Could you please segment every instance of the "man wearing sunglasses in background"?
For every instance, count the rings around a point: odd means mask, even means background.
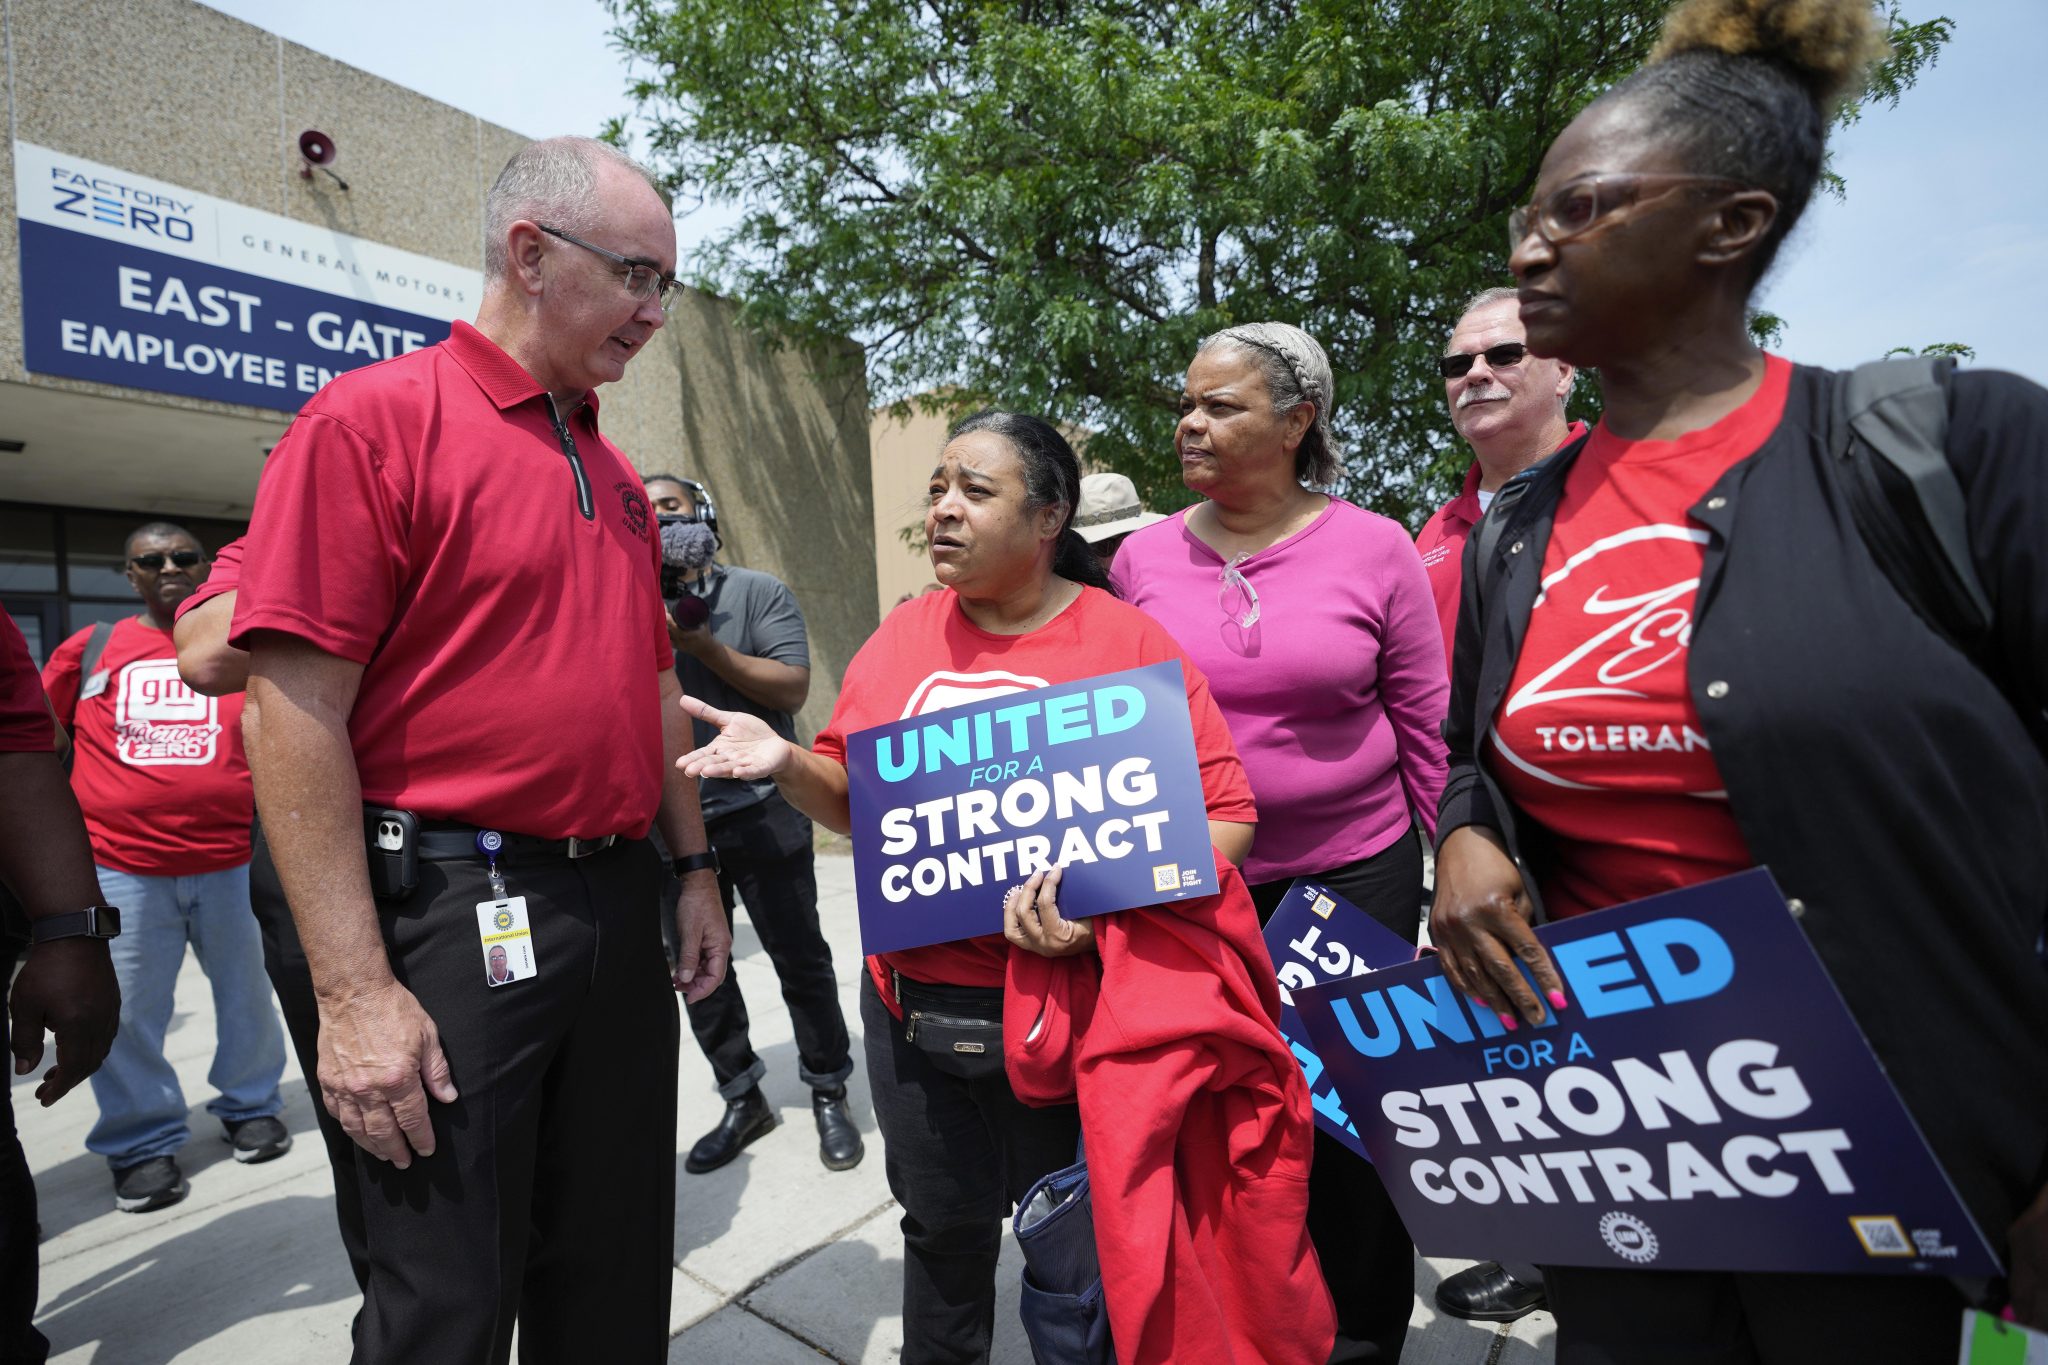
[[[1455,428],[1476,455],[1460,494],[1433,514],[1416,540],[1443,627],[1448,659],[1459,607],[1462,559],[1466,540],[1500,486],[1584,432],[1583,424],[1567,423],[1564,406],[1575,376],[1570,365],[1528,354],[1514,287],[1483,290],[1467,302],[1438,366]]]
[[[176,982],[189,942],[207,976],[216,1010],[216,1051],[208,1079],[219,1093],[207,1105],[239,1163],[263,1162],[285,1154],[293,1141],[279,1118],[284,1046],[249,899],[251,784],[240,733],[240,697],[203,697],[179,677],[172,631],[175,609],[206,579],[209,564],[197,539],[180,526],[156,521],[136,529],[126,542],[126,576],[142,601],[143,614],[78,632],[54,649],[42,676],[54,713],[73,735],[72,785],[82,810],[101,885],[123,914],[122,934],[110,944],[122,1001],[118,1036],[91,1085],[101,1112],[85,1143],[112,1168],[117,1209],[142,1213],[175,1204],[190,1190],[175,1155],[189,1138],[186,1100],[164,1050]]]
[[[1505,482],[1534,466],[1585,431],[1583,423],[1568,423],[1564,407],[1575,376],[1572,366],[1528,353],[1514,287],[1485,289],[1468,301],[1438,365],[1455,429],[1473,449],[1475,458],[1460,494],[1434,513],[1416,539],[1442,625],[1448,661],[1456,631],[1465,543],[1496,492]],[[1545,1305],[1542,1277],[1537,1267],[1484,1261],[1441,1280],[1434,1295],[1440,1311],[1469,1320],[1510,1322]]]

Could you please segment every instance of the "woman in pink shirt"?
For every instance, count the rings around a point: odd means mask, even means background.
[[[1324,882],[1411,943],[1419,927],[1422,860],[1417,821],[1430,832],[1446,770],[1439,729],[1448,696],[1444,649],[1428,582],[1415,548],[1401,524],[1318,490],[1339,475],[1329,422],[1332,375],[1323,349],[1301,329],[1257,322],[1205,337],[1187,374],[1175,442],[1186,485],[1205,501],[1127,538],[1113,572],[1128,600],[1162,623],[1207,676],[1237,743],[1262,819],[1243,871],[1262,917],[1269,917],[1293,879],[1306,876]],[[1335,1361],[1398,1359],[1412,1303],[1412,1246],[1371,1165],[1318,1132],[1308,1224],[1340,1315]]]

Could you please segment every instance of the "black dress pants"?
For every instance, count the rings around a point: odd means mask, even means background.
[[[337,1222],[343,1247],[359,1290],[368,1283],[367,1243],[355,1159],[357,1147],[323,1103],[318,1082],[318,1012],[307,962],[259,822],[253,830],[249,885],[251,904],[261,935],[265,968],[278,1001],[295,1054],[308,1088],[310,1102],[333,1176]]]
[[[1836,1361],[1867,1365],[1942,1365],[1956,1358],[1964,1299],[1948,1280],[1889,1275],[1781,1275],[1681,1272],[1545,1266],[1546,1293],[1558,1326],[1557,1365],[1814,1365]]]
[[[14,1121],[10,1083],[0,1077],[0,1365],[40,1365],[48,1358],[49,1342],[32,1324],[39,1291],[38,1213],[35,1188]],[[11,1078],[11,1019],[7,1000],[14,966],[24,945],[0,927],[0,1059],[7,1061]],[[45,1047],[45,1070],[50,1063],[50,1051]]]
[[[903,1023],[891,1015],[865,969],[860,1002],[865,1053],[890,1190],[904,1210],[903,1365],[984,1365],[989,1360],[996,1299],[995,1277],[1005,1216],[1037,1178],[1074,1162],[1081,1126],[1077,1106],[1029,1107],[1016,1097],[1004,1073],[969,1081],[905,1039]]]
[[[1329,1362],[1396,1362],[1400,1358],[1414,1301],[1414,1246],[1373,1165],[1318,1129],[1309,1184],[1308,1229],[1336,1308],[1338,1331]],[[1422,880],[1421,845],[1413,828],[1390,847],[1361,860],[1310,876],[1343,896],[1407,942],[1416,941],[1421,910],[1416,891]],[[1270,919],[1294,878],[1260,883],[1249,888],[1262,922]]]
[[[404,901],[379,902],[381,928],[394,974],[434,1020],[459,1098],[449,1105],[429,1101],[437,1150],[402,1170],[352,1149],[369,1269],[354,1358],[358,1365],[500,1365],[508,1359],[516,1320],[525,1365],[600,1361],[653,1365],[666,1359],[673,1249],[678,1016],[654,916],[661,863],[644,839],[573,861],[558,855],[499,858],[510,894],[526,900],[537,974],[496,987],[489,985],[475,906],[494,897],[480,857],[420,861],[418,890]]]
[[[773,965],[794,1026],[800,1080],[815,1089],[830,1089],[843,1083],[851,1073],[850,1040],[838,998],[835,972],[818,914],[811,821],[776,795],[707,823],[707,835],[720,860],[719,890],[729,928],[737,895]],[[721,1095],[732,1100],[757,1084],[766,1069],[751,1047],[749,1015],[736,970],[729,969],[723,983],[708,997],[686,1006],[693,1034],[710,1063]]]

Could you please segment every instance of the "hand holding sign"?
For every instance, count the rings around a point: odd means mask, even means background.
[[[1485,1004],[1509,1030],[1515,1030],[1517,1016],[1534,1026],[1543,1024],[1547,1013],[1516,964],[1524,964],[1553,1007],[1563,1009],[1567,1002],[1557,968],[1530,927],[1531,907],[1521,875],[1496,834],[1477,826],[1465,826],[1446,836],[1438,853],[1435,896],[1431,914],[1431,940],[1448,981],[1461,992]]]
[[[1034,873],[1024,885],[1010,889],[1004,899],[1004,934],[1009,941],[1039,955],[1051,958],[1080,955],[1094,950],[1095,938],[1093,927],[1085,920],[1066,920],[1060,916],[1057,906],[1057,889],[1064,869],[1055,866],[1049,871]]]
[[[794,754],[794,747],[778,735],[763,721],[752,714],[722,711],[686,694],[679,699],[685,713],[719,728],[712,742],[677,759],[677,766],[685,775],[700,778],[727,778],[745,781],[771,779],[788,767]]]

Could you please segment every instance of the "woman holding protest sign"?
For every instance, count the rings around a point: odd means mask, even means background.
[[[2015,1316],[2048,1328],[2048,979],[2037,951],[2048,894],[2048,767],[2038,743],[2048,675],[2048,488],[2039,471],[2048,435],[2048,392],[2005,374],[1920,375],[1937,435],[1927,436],[1929,476],[1957,493],[1951,527],[1990,610],[1973,623],[1937,604],[1910,552],[1934,550],[1939,510],[1887,482],[1847,438],[1850,379],[1759,352],[1747,327],[1751,295],[1823,174],[1825,123],[1883,47],[1866,0],[1688,0],[1673,10],[1653,61],[1583,111],[1548,150],[1529,207],[1511,216],[1514,269],[1531,350],[1600,372],[1606,415],[1589,438],[1555,457],[1469,544],[1456,648],[1432,933],[1449,980],[1513,1024],[1576,1006],[1530,922],[1604,908],[1761,864],[1769,867],[1909,1111],[1993,1246],[2005,1255]],[[1560,1267],[1547,1274],[1562,1364],[1611,1360],[1920,1362],[1954,1358],[1962,1293],[1940,1276],[1712,1274]]]
[[[930,479],[925,528],[941,590],[895,609],[850,664],[831,723],[810,752],[781,741],[758,722],[685,699],[686,709],[721,728],[716,740],[680,761],[691,775],[774,779],[787,799],[829,829],[851,831],[847,739],[854,732],[958,704],[1180,660],[1220,891],[1162,906],[1068,922],[1056,910],[1060,873],[1039,874],[1002,896],[1006,932],[870,957],[862,1007],[867,1064],[891,1190],[905,1209],[904,1360],[912,1365],[988,1358],[1002,1216],[1039,1176],[1071,1163],[1082,1131],[1095,1187],[1117,1191],[1093,1209],[1112,1326],[1124,1362],[1269,1361],[1321,1365],[1334,1329],[1304,1228],[1309,1102],[1299,1068],[1273,1023],[1278,994],[1234,860],[1249,848],[1255,811],[1240,762],[1203,676],[1155,622],[1105,591],[1105,571],[1070,524],[1079,497],[1080,469],[1068,442],[1040,418],[990,411],[968,418],[952,432]],[[862,886],[862,898],[886,899],[884,886]]]
[[[1186,375],[1175,439],[1185,482],[1204,502],[1126,539],[1114,571],[1129,600],[1165,625],[1207,675],[1238,745],[1261,813],[1260,833],[1243,868],[1262,919],[1269,919],[1296,877],[1322,881],[1412,945],[1419,929],[1422,852],[1413,810],[1432,823],[1445,773],[1439,729],[1447,692],[1440,629],[1433,629],[1429,584],[1411,540],[1400,524],[1317,490],[1339,474],[1329,416],[1334,381],[1322,346],[1299,328],[1270,322],[1237,326],[1204,338]],[[1372,1165],[1318,1131],[1309,1226],[1340,1317],[1336,1361],[1398,1360],[1413,1304],[1413,1246]]]

